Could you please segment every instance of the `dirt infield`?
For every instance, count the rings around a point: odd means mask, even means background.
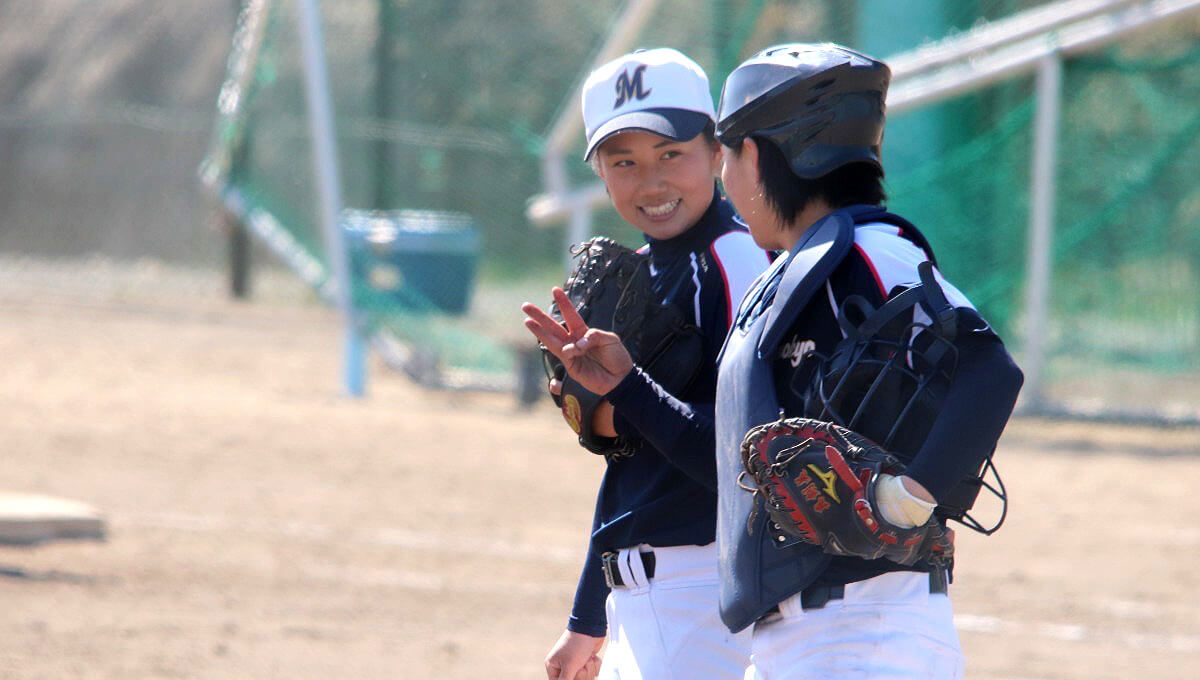
[[[249,305],[224,300],[219,277],[200,273],[172,278],[150,270],[135,284],[102,285],[68,268],[34,272],[0,260],[0,488],[78,498],[103,509],[111,535],[104,544],[57,544],[30,550],[0,547],[0,678],[538,678],[544,654],[562,630],[583,552],[600,459],[580,452],[548,403],[523,413],[505,396],[421,391],[401,376],[373,369],[368,400],[350,401],[338,389],[339,333],[335,317],[286,284]],[[960,559],[952,592],[971,679],[1189,678],[1200,668],[1200,493],[1200,434],[1020,420],[1011,427],[997,455],[1013,500],[1008,525],[991,539],[960,533]]]

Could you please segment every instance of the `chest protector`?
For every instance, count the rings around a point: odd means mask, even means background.
[[[910,223],[876,206],[853,206],[833,212],[809,228],[789,254],[779,258],[748,291],[722,350],[718,377],[716,427],[718,494],[717,538],[720,555],[720,614],[725,624],[734,632],[747,628],[776,604],[811,584],[829,564],[830,557],[819,548],[769,529],[769,515],[764,511],[752,513],[759,500],[739,487],[736,481],[743,468],[739,453],[744,434],[753,427],[776,420],[782,415],[771,364],[778,346],[803,309],[853,247],[855,225],[882,221],[899,225],[910,239],[932,256],[926,241]]]

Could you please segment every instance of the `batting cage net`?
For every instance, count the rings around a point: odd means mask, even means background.
[[[349,252],[356,305],[366,330],[395,338],[433,372],[509,380],[529,339],[520,324],[520,301],[546,302],[550,286],[561,281],[566,246],[562,228],[534,226],[525,214],[530,197],[543,191],[542,160],[546,137],[627,3],[612,0],[530,0],[514,3],[341,0],[321,5],[336,124],[345,211],[341,227]],[[1200,378],[1200,161],[1200,19],[1194,14],[1064,61],[1044,387],[1046,408],[1189,419],[1200,415],[1200,399],[1190,387]],[[948,275],[970,296],[1020,356],[1029,330],[1024,304],[1027,275],[1035,87],[1033,75],[1020,75],[954,98],[891,116],[884,151],[890,207],[926,230]],[[330,269],[318,224],[295,3],[283,0],[251,0],[241,10],[205,178],[240,221],[318,290]],[[916,3],[902,12],[886,1],[663,0],[638,32],[634,46],[677,46],[708,69],[716,91],[727,72],[760,47],[784,41],[838,41],[885,58],[1042,4],[1009,0]],[[592,229],[632,245],[641,238],[609,210],[599,210]],[[568,179],[575,187],[595,182],[588,166],[573,154]]]

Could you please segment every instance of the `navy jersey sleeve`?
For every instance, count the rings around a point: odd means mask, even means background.
[[[694,385],[686,395],[670,395],[638,367],[606,396],[618,413],[614,423],[620,435],[637,435],[691,478],[711,490],[717,489],[714,452],[715,437],[713,420],[717,365],[716,358],[724,341],[734,312],[748,288],[769,263],[768,254],[758,247],[747,232],[736,230],[724,233],[709,244],[707,250],[698,254],[695,274],[699,279],[693,303],[693,314],[705,337],[706,361]]]
[[[958,351],[957,368],[942,407],[925,441],[908,466],[907,474],[920,483],[936,498],[942,498],[959,482],[977,471],[994,448],[1013,410],[1023,377],[1002,343],[963,294],[935,269],[935,274],[949,300],[959,312],[959,329],[954,343]],[[855,254],[847,262],[855,279],[866,283],[866,290],[859,291],[877,305],[887,298],[889,291],[914,284],[917,280],[916,265],[926,257],[916,246],[904,240],[887,225],[873,225],[856,230]]]
[[[593,542],[589,540],[589,547],[578,583],[570,616],[567,625],[569,631],[595,637],[605,637],[607,627],[606,602],[609,589],[604,579],[601,563],[601,557]],[[598,517],[594,517],[592,528],[593,533],[598,525]]]
[[[625,435],[632,431],[641,437],[667,460],[706,488],[716,491],[714,408],[713,403],[684,402],[668,393],[640,368],[636,367],[606,397],[623,416],[616,424],[620,434]]]
[[[960,309],[959,331],[955,344],[959,352],[957,370],[946,395],[944,404],[926,440],[907,470],[907,474],[920,483],[936,498],[943,498],[960,481],[977,472],[987,456],[991,454],[1012,412],[1023,381],[1023,375],[998,337],[987,328],[987,324],[972,310]]]

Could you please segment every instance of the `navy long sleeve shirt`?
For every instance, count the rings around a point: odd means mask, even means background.
[[[666,546],[707,544],[715,540],[716,486],[712,423],[717,370],[716,359],[736,308],[747,288],[769,263],[768,254],[756,246],[745,227],[736,221],[732,207],[714,191],[714,201],[698,222],[681,235],[665,240],[648,239],[643,251],[649,253],[654,286],[660,300],[676,307],[703,332],[705,360],[694,380],[680,395],[668,395],[637,366],[607,397],[614,406],[614,425],[620,435],[639,443],[633,456],[609,461],[599,490],[587,557],[579,580],[568,630],[598,637],[606,633],[605,601],[608,591],[599,562],[603,552],[644,544]],[[689,444],[698,439],[708,444],[696,449]],[[668,413],[668,419],[654,418],[654,413]]]

